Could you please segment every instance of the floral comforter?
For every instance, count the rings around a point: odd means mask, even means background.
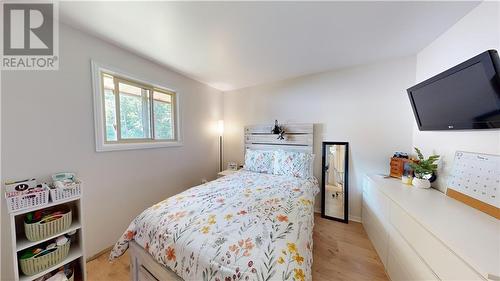
[[[273,280],[293,280],[298,281],[311,280],[313,216],[314,197],[318,192],[317,181],[243,171],[239,172],[202,185],[194,187],[152,206],[136,217],[114,247],[110,255],[111,260],[120,256],[127,250],[129,241],[134,240],[140,245],[161,264],[165,265],[186,281],[207,281],[254,280],[258,281]]]

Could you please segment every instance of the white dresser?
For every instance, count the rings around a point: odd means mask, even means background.
[[[376,175],[365,177],[363,188],[362,223],[382,261],[388,274],[392,281],[403,280],[500,280],[500,221],[451,198],[433,189],[424,190],[402,184],[398,179],[389,179]]]

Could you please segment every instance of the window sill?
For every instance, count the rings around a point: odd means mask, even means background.
[[[154,148],[177,147],[183,146],[183,143],[179,141],[175,141],[173,142],[161,142],[139,143],[124,143],[108,144],[98,143],[96,146],[96,151],[99,152],[115,151],[128,150],[149,149]]]

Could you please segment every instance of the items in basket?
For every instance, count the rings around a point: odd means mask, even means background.
[[[72,222],[72,212],[68,207],[64,206],[55,207],[36,211],[26,214],[24,221],[24,227],[26,236],[28,240],[33,241],[38,241],[46,238],[61,232],[69,228]]]
[[[74,266],[73,262],[71,262],[61,267],[55,271],[48,273],[43,276],[36,279],[33,281],[73,281],[74,279],[73,275],[74,273]]]
[[[40,192],[46,190],[49,186],[45,183],[38,184],[28,187],[24,188],[19,188],[19,190],[15,190],[15,187],[11,188],[13,187],[7,188],[8,184],[7,183],[5,184],[6,188],[5,193],[6,197],[20,196],[23,195],[35,193]],[[18,184],[18,186],[21,185],[26,185],[24,184]]]
[[[37,184],[37,183],[36,179],[32,178],[34,179],[29,179],[17,181],[5,182],[5,188],[6,192],[26,191],[30,189],[32,189],[36,188]]]
[[[29,224],[37,222],[44,223],[50,222],[55,220],[61,218],[64,213],[63,211],[59,211],[51,212],[50,210],[44,209],[46,210],[40,210],[33,212],[27,214],[25,218],[25,222]]]
[[[50,192],[51,198],[53,202],[57,202],[66,199],[78,196],[81,194],[80,185],[81,182],[77,179],[75,173],[63,172],[65,173],[60,173],[52,175],[53,183],[50,187]]]
[[[72,187],[75,182],[77,181],[76,176],[74,173],[66,172],[61,172],[63,173],[59,173],[52,175],[53,184],[55,188],[59,188]]]
[[[26,275],[34,275],[47,269],[57,264],[66,258],[69,252],[70,245],[70,241],[69,236],[63,235],[54,239],[38,245],[34,247],[28,249],[24,251],[20,254],[19,261],[22,272]]]
[[[38,184],[34,178],[30,180],[25,180],[5,183],[5,197],[6,199],[8,212],[11,213],[17,211],[34,207],[41,206],[45,205],[49,203],[49,196],[48,185],[44,183]]]
[[[42,248],[38,247],[29,249],[23,252],[21,256],[21,259],[28,259],[34,257],[40,257],[50,253],[56,250],[58,246],[63,246],[70,240],[64,235],[58,237],[50,243],[41,244],[44,245]]]

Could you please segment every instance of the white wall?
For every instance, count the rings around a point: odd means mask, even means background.
[[[6,202],[5,201],[0,199],[0,243],[1,247],[0,248],[3,249],[3,240],[5,235],[2,235],[2,233],[7,232],[7,225],[4,226],[3,221],[4,223],[3,214],[4,210],[5,210],[3,206]],[[0,181],[2,178],[2,163],[1,159],[2,153],[2,134],[1,130],[2,118],[1,101],[2,97],[1,93],[2,93],[1,89],[2,83],[2,76],[0,71]],[[5,279],[2,277],[7,277],[2,274],[3,263],[2,262],[4,258],[4,251],[1,251],[0,256],[0,278]]]
[[[114,243],[135,216],[147,207],[169,196],[200,183],[201,178],[214,179],[218,168],[218,140],[214,128],[216,121],[222,117],[222,96],[220,92],[100,40],[65,26],[60,27],[60,71],[2,71],[2,94],[2,182],[7,179],[21,179],[29,177],[43,178],[53,173],[63,171],[75,171],[83,181],[86,246],[87,254],[91,256]],[[155,81],[178,91],[181,96],[182,125],[184,146],[166,148],[96,153],[95,149],[90,62],[91,58],[151,81]],[[2,280],[12,280],[10,248],[7,216],[5,206],[2,210]]]
[[[361,211],[361,180],[364,173],[388,173],[389,159],[395,151],[408,151],[411,146],[412,124],[412,115],[407,95],[405,90],[414,84],[415,70],[415,57],[408,57],[401,59],[308,76],[224,93],[225,145],[225,160],[243,162],[243,126],[251,124],[273,123],[275,119],[285,122],[315,123],[315,152],[316,156],[315,175],[320,180],[321,141],[346,141],[350,142],[349,175],[349,200],[350,218],[359,219]]]
[[[420,82],[429,78],[474,56],[489,49],[500,50],[500,2],[483,2],[427,47],[417,54],[416,81]],[[446,187],[446,180],[450,171],[455,151],[459,150],[495,154],[500,154],[500,130],[441,131],[419,131],[414,120],[413,145],[421,148],[425,154],[435,153],[443,156],[440,165],[439,176],[435,186],[444,191]]]

